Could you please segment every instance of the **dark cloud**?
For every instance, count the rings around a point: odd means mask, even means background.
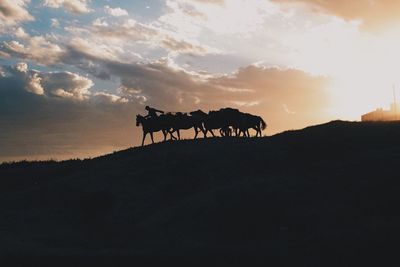
[[[124,101],[120,97],[104,93],[95,93],[87,100],[76,100],[69,98],[47,96],[31,93],[26,87],[27,83],[20,71],[14,68],[14,72],[7,70],[6,75],[0,77],[0,123],[1,127],[0,140],[0,160],[6,160],[28,158],[32,159],[39,158],[64,158],[99,154],[133,145],[134,124],[133,120],[134,114],[138,112],[135,107]]]

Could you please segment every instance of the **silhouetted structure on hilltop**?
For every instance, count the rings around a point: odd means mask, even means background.
[[[395,121],[400,120],[400,115],[397,103],[392,103],[391,106],[390,110],[384,110],[383,108],[379,108],[374,111],[365,114],[361,116],[361,120],[364,121]]]
[[[383,108],[379,108],[374,111],[365,114],[361,116],[361,120],[364,121],[395,121],[399,120],[400,117],[396,95],[396,89],[394,85],[393,87],[393,102],[391,103],[390,110],[384,110]]]

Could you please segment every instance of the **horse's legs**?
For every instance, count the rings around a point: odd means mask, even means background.
[[[143,132],[142,146],[144,146],[145,136],[146,138],[147,133],[148,132]]]
[[[177,138],[173,135],[174,129],[170,131],[169,130],[170,136],[170,140],[177,140]]]
[[[249,129],[246,130],[247,134],[247,137],[251,137],[250,134]]]
[[[208,130],[210,131],[213,137],[215,137],[215,135],[212,129]]]
[[[180,137],[180,130],[178,128],[177,132],[178,136],[178,140],[182,139]]]
[[[233,131],[235,137],[240,137],[240,133],[241,133],[240,129],[237,127],[235,127],[234,129],[234,133]]]
[[[262,135],[260,126],[256,126],[255,130],[257,131],[256,137],[259,137],[257,136],[261,137]]]
[[[154,144],[153,133],[152,131],[150,134],[153,145]]]
[[[203,132],[204,138],[208,137],[206,135],[206,129],[203,127],[202,127],[199,129]]]
[[[258,137],[258,128],[257,127],[253,127],[253,128],[256,132],[255,138],[256,137]]]
[[[194,139],[196,139],[198,135],[198,131],[197,126],[194,127],[195,133]]]
[[[162,131],[164,138],[164,142],[165,142],[167,138],[167,134],[166,130],[162,130]]]
[[[203,134],[204,134],[204,138],[207,138],[207,134],[208,130],[206,129],[204,129]]]

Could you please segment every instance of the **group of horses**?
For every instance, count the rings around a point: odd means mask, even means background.
[[[249,129],[254,129],[256,132],[256,136],[262,136],[262,130],[266,129],[267,125],[263,119],[259,116],[241,112],[237,109],[231,108],[223,108],[217,111],[211,111],[207,114],[201,110],[194,111],[189,113],[183,113],[179,112],[162,114],[156,117],[147,118],[139,114],[136,118],[136,126],[142,126],[143,132],[142,146],[143,146],[147,135],[149,133],[153,144],[154,142],[153,133],[161,131],[164,136],[164,141],[166,141],[169,133],[171,141],[172,140],[180,139],[180,130],[194,129],[195,133],[194,140],[198,137],[199,132],[203,133],[205,138],[207,137],[207,133],[210,132],[213,137],[215,137],[213,130],[219,130],[221,136],[239,136],[250,137]],[[176,131],[178,138],[173,135]]]

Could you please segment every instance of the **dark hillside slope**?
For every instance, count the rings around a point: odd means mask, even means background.
[[[90,160],[78,161],[4,164],[0,166],[0,208],[2,212],[0,219],[1,253],[5,260],[28,264],[58,261],[57,266],[70,266],[85,262],[100,265],[113,265],[127,260],[155,264],[176,261],[202,266],[210,262],[221,265],[264,265],[271,262],[273,266],[357,266],[375,264],[397,267],[397,244],[400,239],[400,168],[400,123],[361,123],[337,121],[296,131],[286,132],[272,137],[248,139],[213,139],[164,143],[119,152]]]

